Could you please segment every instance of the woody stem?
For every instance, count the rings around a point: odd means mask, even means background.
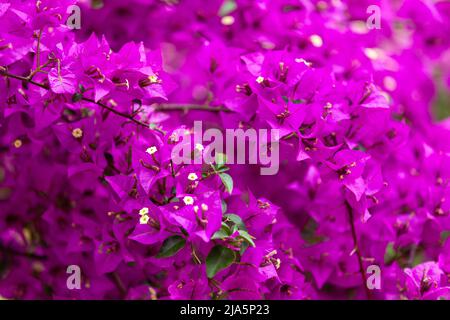
[[[359,270],[367,298],[370,300],[371,298],[371,293],[368,287],[367,286],[367,280],[365,270],[364,271],[363,259],[360,248],[358,243],[358,239],[356,231],[356,227],[355,227],[353,210],[349,203],[346,200],[345,204],[348,212],[350,224],[351,226],[351,231],[354,244],[354,250],[357,256],[359,266]]]
[[[181,111],[196,110],[213,112],[217,112],[221,111],[226,112],[231,112],[231,110],[225,108],[220,106],[216,107],[206,105],[188,104],[170,104],[166,103],[164,104],[160,104],[153,110],[158,111]],[[134,116],[117,110],[99,101],[95,101],[94,99],[83,97],[80,99],[87,102],[93,103],[117,115],[127,119],[138,125],[148,128],[150,127],[150,123],[147,123],[134,118]],[[5,67],[0,67],[0,75],[19,80],[26,82],[44,89],[49,90],[49,86],[45,84],[37,82],[33,80],[29,77],[25,77],[8,73]]]

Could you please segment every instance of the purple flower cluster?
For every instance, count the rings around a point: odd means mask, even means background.
[[[0,297],[8,299],[450,299],[450,98],[450,3],[446,1],[237,0],[81,1],[81,30],[72,30],[66,25],[67,9],[75,0],[0,0]],[[174,147],[193,138],[193,121],[202,121],[205,128],[279,129],[280,165],[277,175],[260,176],[260,165],[228,165],[224,154],[216,154],[214,164],[175,164],[171,156]],[[381,29],[368,29],[366,8],[375,4],[381,8]],[[81,271],[81,288],[72,291],[67,284],[67,266],[78,265]],[[371,289],[368,266],[378,266],[381,286]],[[207,145],[192,144],[192,158],[205,151]]]

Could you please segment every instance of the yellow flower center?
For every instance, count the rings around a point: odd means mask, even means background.
[[[196,173],[191,173],[188,175],[188,179],[192,181],[194,181],[198,179],[198,177]]]
[[[236,19],[232,16],[224,16],[223,18],[222,16],[221,23],[224,25],[228,26],[234,24],[235,20]]]
[[[190,196],[186,196],[183,198],[183,202],[187,205],[192,205],[194,203],[194,199]]]
[[[323,41],[321,37],[319,35],[315,34],[313,35],[311,35],[309,39],[310,39],[310,40],[313,45],[313,46],[318,47],[322,47],[323,43]]]
[[[148,215],[145,215],[141,216],[140,220],[140,224],[147,224],[149,220],[149,216]]]
[[[81,138],[83,134],[83,133],[82,129],[78,128],[76,128],[72,130],[72,134],[74,138]]]
[[[146,150],[147,153],[151,155],[157,152],[157,148],[154,146],[150,147]]]
[[[148,78],[152,84],[157,83],[161,82],[160,81],[156,75],[152,75],[148,77]]]
[[[20,139],[16,139],[13,144],[14,144],[15,149],[16,148],[20,148],[22,145],[22,141]]]

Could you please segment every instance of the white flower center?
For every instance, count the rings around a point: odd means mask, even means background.
[[[198,177],[196,173],[191,173],[188,175],[188,179],[192,181],[194,181],[198,179]]]
[[[81,138],[83,134],[83,132],[81,128],[76,128],[72,130],[72,134],[74,138]]]
[[[194,199],[190,196],[186,196],[183,198],[183,202],[187,205],[192,205],[194,203]]]
[[[147,148],[146,152],[151,155],[157,152],[157,150],[156,146],[152,146],[152,147]]]

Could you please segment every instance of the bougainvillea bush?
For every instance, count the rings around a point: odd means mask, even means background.
[[[450,3],[446,1],[394,0],[390,1],[240,0],[135,0],[131,1],[1,0],[0,13],[0,297],[7,299],[450,299],[450,49]],[[171,151],[192,138],[194,121],[201,121],[205,129],[279,129],[279,169],[275,175],[260,175],[261,164],[229,164],[226,154],[216,153],[214,163],[174,163]],[[380,25],[369,29],[367,8],[373,4],[380,8]],[[80,29],[69,25],[72,4],[82,9]],[[208,143],[191,143],[192,158],[208,149]],[[80,271],[79,287],[70,287],[71,270]],[[370,278],[379,275],[379,283]]]

